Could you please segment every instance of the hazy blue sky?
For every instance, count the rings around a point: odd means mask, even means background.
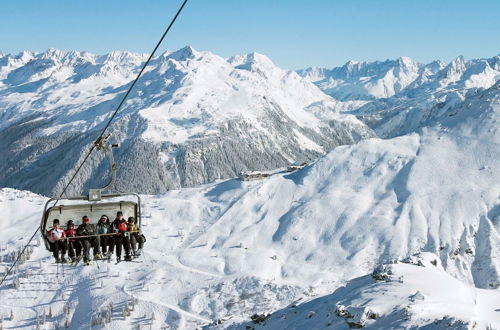
[[[382,60],[407,55],[420,62],[427,62],[438,58],[448,61],[461,54],[467,58],[490,57],[500,53],[500,0],[421,0],[407,1],[385,0],[301,0],[190,0],[160,50],[174,50],[189,44],[199,50],[208,50],[223,56],[228,56],[256,51],[267,55],[279,66],[291,69],[313,66],[334,67],[350,60]],[[42,51],[50,47],[66,50],[86,50],[101,54],[114,50],[128,50],[138,52],[149,52],[153,47],[180,4],[181,0],[5,0],[0,3],[0,50],[6,53],[16,53],[22,50]]]

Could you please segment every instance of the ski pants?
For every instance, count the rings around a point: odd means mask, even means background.
[[[143,248],[144,242],[144,237],[141,235],[137,233],[131,233],[130,238],[130,243],[132,251],[135,253],[137,245],[138,243],[138,248],[141,249]]]
[[[99,241],[99,245],[101,249],[103,257],[105,255],[106,255],[109,246],[109,250],[112,254],[114,248],[115,240],[113,236],[100,236],[97,238]]]
[[[54,242],[52,242],[50,243],[54,258],[57,259],[59,259],[59,251],[61,251],[61,257],[64,257],[65,253],[66,255],[67,245],[66,240],[58,240]]]
[[[82,250],[81,244],[77,240],[73,241],[69,240],[68,243],[68,256],[71,258],[77,257],[81,256]],[[75,254],[76,251],[76,256]]]
[[[121,258],[122,245],[124,249],[126,256],[130,256],[130,241],[128,237],[120,235],[116,235],[114,238],[114,241],[116,249],[116,254],[117,258]]]
[[[96,239],[93,237],[90,237],[86,238],[81,238],[80,240],[81,246],[82,244],[84,257],[86,260],[90,260],[90,248],[92,247],[94,251],[94,255],[97,251],[98,253],[97,239]]]

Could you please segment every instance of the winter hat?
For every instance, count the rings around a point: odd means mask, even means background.
[[[100,220],[104,219],[105,220],[109,220],[109,219],[106,215],[102,215],[100,219]]]
[[[60,223],[59,219],[54,219],[53,222],[54,226],[56,224],[60,224]]]

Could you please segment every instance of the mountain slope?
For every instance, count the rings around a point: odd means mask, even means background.
[[[234,176],[241,170],[265,170],[284,166],[293,161],[314,159],[338,145],[350,144],[375,135],[370,129],[353,116],[340,114],[337,110],[350,107],[325,95],[314,85],[301,79],[296,73],[279,69],[265,56],[254,53],[225,60],[209,52],[201,52],[187,47],[172,53],[168,52],[154,58],[110,129],[122,147],[117,153],[121,176],[116,186],[117,190],[156,193],[183,186],[189,186]],[[122,52],[99,56],[84,52],[66,52],[49,50],[39,54],[26,52],[16,56],[4,55],[0,60],[0,135],[2,143],[1,155],[10,160],[0,166],[0,185],[26,189],[46,194],[58,193],[83,156],[85,149],[97,136],[105,120],[114,109],[145,59],[145,55]],[[72,193],[78,193],[105,180],[106,166],[98,166],[101,158],[95,156],[76,180]]]
[[[430,253],[423,253],[404,260],[382,265],[372,274],[351,280],[345,287],[337,289],[334,293],[299,304],[296,302],[272,314],[250,322],[230,326],[229,329],[259,328],[274,329],[324,329],[330,327],[336,329],[347,329],[359,327],[377,329],[441,329],[445,328],[460,329],[483,329],[494,328],[500,325],[500,315],[498,315],[498,291],[476,289],[458,281],[445,273],[436,256]]]

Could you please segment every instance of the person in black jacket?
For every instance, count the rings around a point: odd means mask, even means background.
[[[114,235],[116,252],[116,259],[119,263],[121,259],[121,251],[123,246],[126,254],[125,261],[131,261],[130,250],[130,242],[127,231],[127,222],[123,216],[122,211],[118,211],[115,219],[112,224],[114,233],[119,233],[116,235]]]
[[[90,250],[91,246],[94,250],[94,253],[98,252],[98,249],[96,237],[91,237],[96,235],[96,230],[95,225],[89,223],[89,219],[88,216],[82,216],[82,224],[77,227],[76,234],[78,236],[84,236],[78,239],[83,247],[83,258],[84,262],[88,264],[90,261]]]

